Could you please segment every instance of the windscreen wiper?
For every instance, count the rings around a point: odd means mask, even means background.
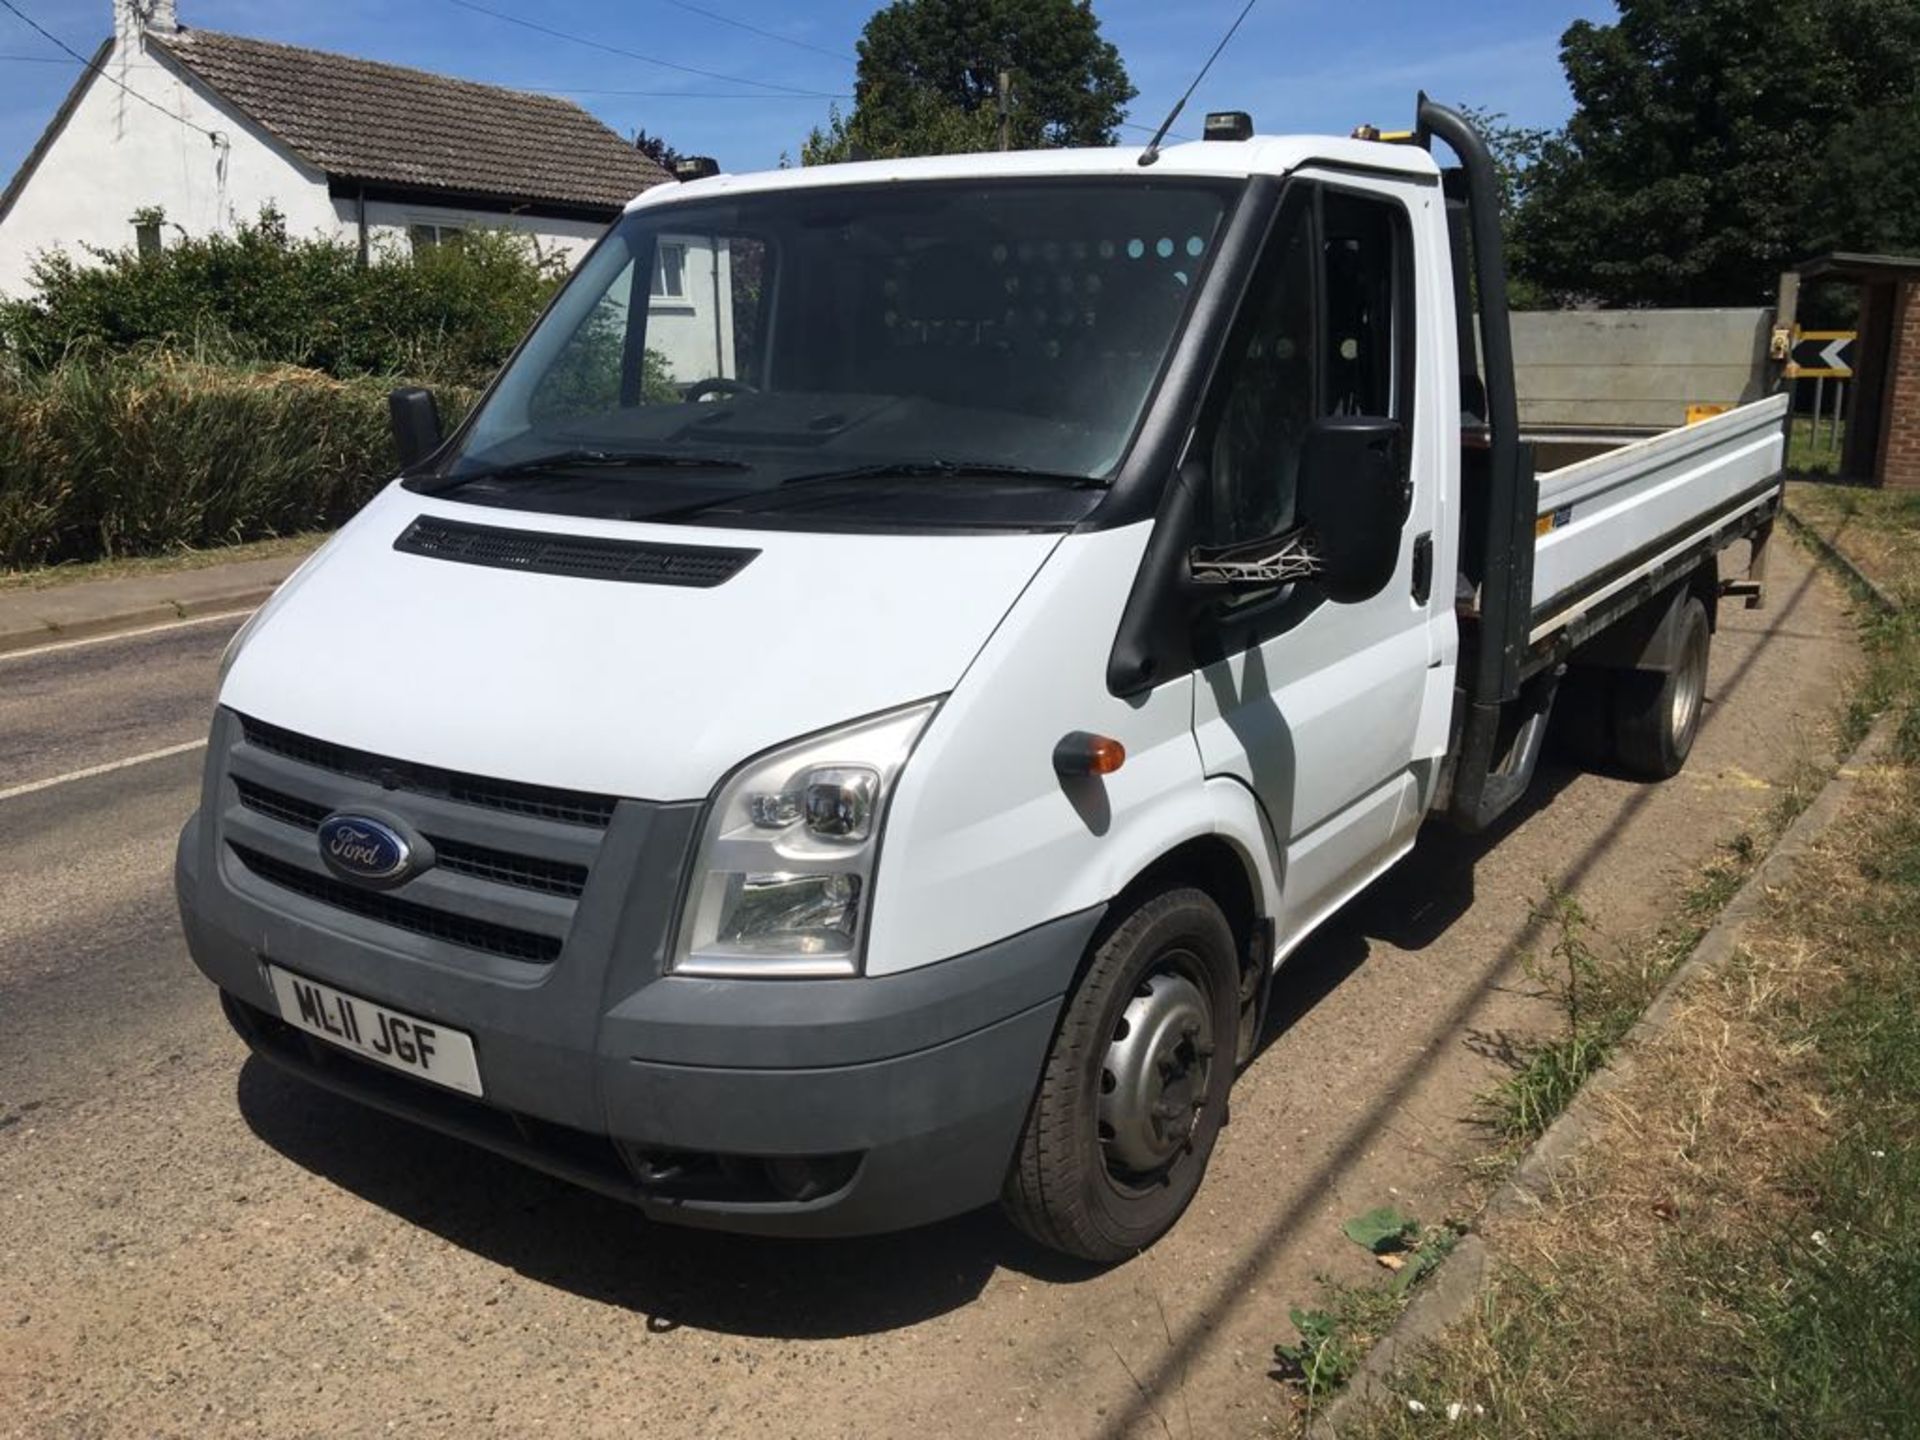
[[[929,458],[917,460],[877,462],[833,470],[803,473],[787,477],[776,487],[848,480],[929,477],[955,477],[1012,478],[1047,484],[1103,488],[1107,482],[1082,475],[1046,471],[1023,465],[995,462]]]
[[[453,475],[442,475],[414,487],[418,492],[431,495],[442,494],[472,482],[512,475],[530,475],[575,469],[636,469],[659,468],[741,471],[751,468],[746,462],[718,457],[669,452],[608,451],[588,448],[575,448]]]

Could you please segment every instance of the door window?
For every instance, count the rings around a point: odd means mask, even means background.
[[[1229,342],[1227,378],[1212,426],[1208,456],[1210,475],[1208,544],[1224,546],[1276,534],[1292,526],[1296,475],[1304,434],[1317,411],[1312,186],[1290,188],[1256,276],[1252,300]]]
[[[1402,265],[1407,252],[1405,212],[1398,203],[1348,192],[1325,191],[1322,202],[1326,344],[1322,414],[1385,416],[1409,421],[1411,393],[1404,340],[1410,337],[1410,325],[1403,323],[1402,297],[1408,289]]]
[[[1251,290],[1251,297],[1229,341],[1223,383],[1203,429],[1210,472],[1209,512],[1203,531],[1207,545],[1228,546],[1280,534],[1295,525],[1295,489],[1305,434],[1315,419],[1329,415],[1385,416],[1411,422],[1410,230],[1402,206],[1389,200],[1297,182],[1290,186]]]

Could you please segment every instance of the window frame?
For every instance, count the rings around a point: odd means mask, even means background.
[[[426,251],[437,250],[447,245],[450,241],[464,236],[472,226],[433,219],[422,219],[409,217],[406,223],[411,255],[417,259]],[[431,238],[422,245],[422,232],[431,232]]]
[[[662,240],[655,245],[647,295],[649,307],[658,306],[665,308],[692,306],[686,282],[686,261],[691,246],[687,240]],[[676,276],[679,282],[678,290],[654,289],[655,282],[664,283],[666,278],[665,253],[671,250],[677,253]]]

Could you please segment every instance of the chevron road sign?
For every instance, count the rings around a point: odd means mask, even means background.
[[[1791,352],[1791,361],[1788,372],[1791,377],[1820,378],[1851,378],[1854,366],[1854,351],[1858,332],[1850,331],[1801,331],[1796,334]]]

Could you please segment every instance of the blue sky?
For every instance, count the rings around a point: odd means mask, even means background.
[[[625,135],[642,126],[687,152],[715,155],[731,171],[771,167],[827,115],[828,96],[851,92],[854,41],[876,0],[821,0],[808,6],[753,0],[473,0],[485,7],[647,57],[729,77],[718,80],[540,34],[447,0],[178,0],[184,24],[380,59],[519,88],[566,93]],[[1407,123],[1415,90],[1504,111],[1519,123],[1550,125],[1563,121],[1571,106],[1557,58],[1558,36],[1574,18],[1609,19],[1612,5],[1561,0],[1483,0],[1471,8],[1422,0],[1376,0],[1370,4],[1260,0],[1175,129],[1197,135],[1197,118],[1209,108],[1249,109],[1261,131],[1346,131],[1363,120],[1391,128]],[[1129,118],[1149,128],[1158,122],[1239,8],[1241,0],[1095,0],[1105,35],[1118,46],[1140,93]],[[11,176],[70,86],[78,68],[15,16],[0,8],[0,177]],[[110,31],[110,0],[13,0],[22,10],[85,55]],[[712,17],[723,16],[797,43],[763,37]],[[818,93],[791,96],[768,86]]]

